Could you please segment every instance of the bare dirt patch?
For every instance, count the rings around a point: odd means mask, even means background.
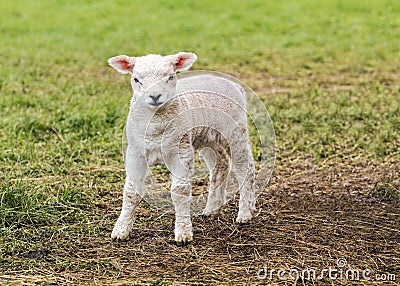
[[[220,214],[208,218],[197,217],[193,219],[195,240],[187,247],[176,247],[173,242],[173,216],[142,204],[138,210],[134,231],[127,242],[110,242],[109,233],[119,208],[118,200],[110,201],[110,206],[99,205],[96,211],[102,219],[94,222],[99,228],[94,233],[82,231],[85,227],[74,225],[67,229],[40,233],[36,238],[42,241],[46,249],[36,252],[44,254],[30,257],[25,254],[11,253],[6,257],[11,266],[0,277],[4,283],[48,284],[103,284],[112,285],[147,284],[160,285],[169,284],[192,285],[212,284],[247,285],[275,283],[279,284],[318,285],[378,285],[383,282],[376,280],[378,274],[395,274],[397,281],[387,282],[386,285],[396,285],[400,276],[400,167],[396,162],[379,165],[364,161],[343,165],[332,164],[320,167],[298,162],[284,163],[288,168],[278,164],[267,191],[259,197],[257,217],[248,224],[238,225],[234,223],[237,207],[235,202],[231,202],[223,208]],[[341,279],[331,280],[327,275],[319,280],[320,270],[337,267],[338,259],[345,259],[347,263],[344,269],[371,270],[370,280]],[[317,271],[317,279],[292,279],[286,274],[287,281],[279,280],[275,273],[261,280],[264,268],[270,270],[313,269]]]

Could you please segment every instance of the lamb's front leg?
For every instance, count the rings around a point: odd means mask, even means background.
[[[191,179],[193,174],[194,162],[193,153],[189,150],[187,156],[176,156],[171,160],[170,169],[172,176],[171,196],[175,211],[175,241],[178,246],[183,246],[193,240],[192,226],[190,208],[192,198]]]
[[[144,182],[147,172],[147,166],[144,157],[142,156],[132,148],[128,147],[126,154],[126,179],[124,187],[122,209],[119,217],[114,227],[111,235],[112,239],[118,239],[123,240],[128,238],[133,226],[133,217],[134,211],[138,203],[140,202],[142,193],[144,189]]]

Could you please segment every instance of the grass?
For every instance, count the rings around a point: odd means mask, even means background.
[[[95,278],[110,284],[136,282],[160,284],[177,281],[195,283],[197,275],[206,276],[202,283],[255,283],[256,264],[245,265],[252,250],[242,238],[253,239],[251,228],[237,229],[232,223],[236,206],[230,205],[218,221],[195,220],[198,242],[184,251],[171,246],[172,218],[144,204],[140,207],[134,235],[130,242],[119,245],[109,243],[109,235],[119,210],[124,175],[121,140],[130,97],[128,80],[107,67],[106,59],[117,54],[140,55],[151,53],[169,54],[184,50],[197,52],[199,59],[193,69],[208,69],[229,73],[247,83],[263,100],[274,123],[278,147],[276,169],[273,181],[260,201],[261,212],[253,227],[262,227],[258,235],[266,241],[261,256],[272,263],[293,263],[298,257],[287,249],[275,227],[297,227],[310,252],[315,247],[321,257],[303,256],[304,260],[312,265],[326,265],[330,251],[336,255],[352,256],[344,246],[354,247],[347,235],[331,236],[329,225],[347,227],[353,234],[361,230],[365,257],[372,257],[370,262],[358,255],[353,264],[362,267],[374,260],[377,271],[400,272],[396,258],[399,225],[400,97],[400,21],[398,1],[294,1],[189,1],[181,3],[176,1],[32,1],[17,0],[0,3],[0,152],[0,280],[35,283],[53,282],[66,283],[92,283]],[[326,223],[310,230],[298,220],[304,212],[309,225],[315,215]],[[46,259],[27,259],[25,254],[38,249],[50,250]],[[139,268],[130,268],[123,252],[126,247],[135,258]],[[180,263],[170,261],[173,273],[157,263],[172,255]],[[318,229],[334,241],[337,248],[318,240]],[[214,263],[199,271],[191,268],[203,262],[197,254]],[[210,236],[219,238],[215,248],[207,252]],[[352,218],[368,221],[367,211],[375,226],[357,223]],[[309,198],[310,202],[296,206],[292,198]],[[270,242],[275,244],[284,254],[269,252]],[[217,263],[226,254],[238,264],[227,262]],[[386,241],[383,249],[379,240],[372,239],[373,234]],[[295,250],[302,245],[289,240]],[[142,267],[147,256],[150,268]],[[151,249],[147,253],[142,243],[147,243]],[[235,265],[243,265],[237,275]],[[332,199],[334,189],[339,197]],[[308,178],[305,183],[298,173]],[[387,228],[379,235],[380,226]],[[326,204],[333,199],[337,205]],[[272,227],[271,236],[265,230]]]

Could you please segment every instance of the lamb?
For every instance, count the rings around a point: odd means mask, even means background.
[[[163,161],[171,172],[171,197],[175,212],[175,240],[177,245],[185,245],[193,240],[190,205],[192,197],[191,183],[194,167],[194,156],[196,149],[200,151],[210,172],[210,185],[204,215],[209,215],[215,212],[224,204],[228,178],[232,175],[236,178],[240,192],[238,215],[235,222],[240,223],[247,222],[254,214],[256,201],[254,189],[255,169],[249,140],[246,113],[246,94],[241,86],[224,78],[210,75],[197,75],[177,78],[177,73],[188,70],[198,58],[194,53],[180,52],[173,55],[164,56],[152,54],[140,57],[132,57],[124,55],[113,57],[108,60],[109,65],[122,74],[130,74],[133,93],[126,125],[126,131],[128,144],[125,163],[126,177],[123,193],[122,209],[111,235],[112,239],[124,240],[128,238],[133,226],[134,209],[143,196],[145,179],[149,172],[148,166]]]

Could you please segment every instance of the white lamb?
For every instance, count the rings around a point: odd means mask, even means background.
[[[107,62],[120,73],[131,74],[131,82],[133,93],[126,128],[128,145],[126,153],[126,179],[124,188],[122,210],[111,234],[112,239],[127,239],[132,228],[134,210],[143,195],[145,179],[149,172],[148,166],[161,161],[165,163],[172,175],[171,196],[175,211],[175,240],[178,245],[184,245],[193,240],[190,206],[192,197],[191,182],[194,166],[194,151],[200,150],[210,172],[210,183],[207,203],[203,213],[207,215],[217,211],[225,202],[225,195],[228,177],[231,173],[235,175],[240,191],[239,210],[236,222],[243,223],[251,219],[255,209],[254,176],[254,163],[249,142],[246,113],[246,99],[245,92],[238,84],[220,77],[208,75],[196,75],[177,79],[176,73],[186,70],[196,61],[197,57],[194,53],[181,52],[174,55],[164,56],[152,54],[140,57],[131,57],[123,55],[110,58]]]

